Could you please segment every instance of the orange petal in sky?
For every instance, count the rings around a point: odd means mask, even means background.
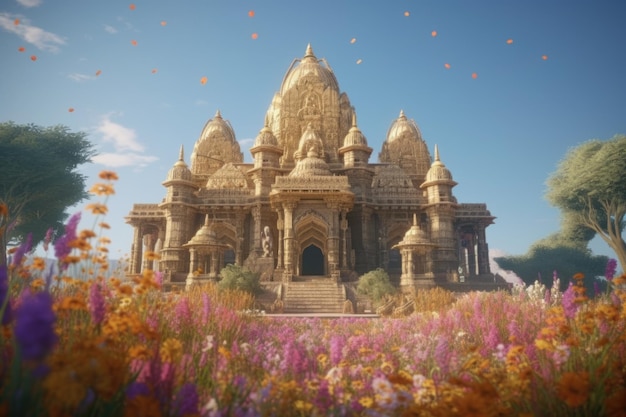
[[[512,44],[513,42],[513,40],[511,39],[509,39],[505,42],[508,44]]]
[[[168,23],[164,20],[160,22],[161,26],[166,26],[167,24]]]
[[[410,17],[410,12],[409,11],[405,11],[404,14],[404,16],[408,17],[409,15]]]
[[[358,59],[356,62],[356,64],[361,64],[362,63],[362,59]]]
[[[135,40],[131,40],[131,43],[133,46],[137,46],[137,41]]]
[[[130,10],[135,10],[136,8],[135,4],[131,3],[129,6]]]
[[[254,18],[255,14],[254,10],[250,10],[248,13],[248,16],[252,18],[253,16]]]
[[[473,74],[471,75],[473,79],[476,79],[478,77],[477,73],[473,72],[475,73],[471,73]]]
[[[352,38],[350,41],[351,44],[354,44],[356,42],[356,38]]]
[[[438,31],[434,30],[431,32],[431,36],[433,37],[436,37],[437,36],[437,32]]]
[[[71,112],[69,113],[74,112],[74,108],[70,107],[68,110],[68,112]]]
[[[37,56],[33,55],[29,58],[33,61],[36,61],[37,60]]]
[[[101,75],[102,71],[101,70],[97,70],[95,74],[97,76]]]
[[[152,71],[152,75],[153,74],[157,73],[159,71],[155,68],[153,69],[152,69],[151,73]]]
[[[24,52],[26,50],[25,47],[22,46],[18,48],[19,53],[20,52]]]
[[[445,63],[444,66],[446,69],[450,69],[451,67],[452,66],[448,63]]]
[[[253,33],[251,36],[251,38],[256,40],[258,38],[258,34],[257,33]]]
[[[205,76],[203,76],[200,81],[202,85],[205,85],[207,82],[207,77]]]
[[[547,60],[548,58],[548,56],[546,55],[542,55],[542,60]]]
[[[19,25],[20,21],[19,19],[15,19],[14,21],[14,25],[17,25],[15,26]]]

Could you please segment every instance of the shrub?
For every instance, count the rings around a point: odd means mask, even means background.
[[[357,292],[370,297],[375,304],[377,304],[387,296],[395,294],[397,290],[391,283],[387,272],[380,268],[369,272],[360,277],[357,286]]]
[[[240,290],[254,295],[259,293],[261,289],[259,281],[259,274],[251,271],[247,268],[236,265],[229,264],[220,271],[221,279],[218,284],[218,288],[221,290]]]

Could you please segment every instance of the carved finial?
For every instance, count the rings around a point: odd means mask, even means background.
[[[438,162],[440,161],[439,150],[438,151],[438,146],[439,145],[435,144],[435,150],[434,148],[435,156],[435,161]]]
[[[352,116],[352,127],[356,128],[357,126],[356,112],[353,109]]]
[[[204,226],[209,226],[209,216],[208,212],[205,216],[205,219]]]
[[[216,118],[222,118],[219,108],[216,112],[215,117]]]
[[[399,118],[404,118],[406,117],[403,110],[401,109],[400,113]]]
[[[308,43],[305,54],[305,57],[314,57],[314,54],[310,43]]]
[[[417,217],[416,213],[413,213],[413,226],[417,226]]]
[[[181,146],[179,152],[179,161],[183,161],[184,163],[184,145],[181,144]]]

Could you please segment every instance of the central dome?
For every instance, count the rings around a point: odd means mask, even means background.
[[[285,76],[280,90],[281,94],[298,85],[302,79],[311,78],[322,83],[326,89],[329,87],[338,92],[339,88],[337,80],[332,70],[325,59],[319,60],[314,54],[311,45],[308,43],[305,55],[302,59],[295,59],[292,63]]]

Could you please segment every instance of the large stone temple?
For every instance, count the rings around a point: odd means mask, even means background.
[[[186,163],[183,147],[164,181],[165,197],[160,203],[134,205],[126,220],[134,229],[129,272],[140,273],[145,267],[161,270],[167,283],[183,285],[218,279],[221,268],[228,264],[242,265],[261,273],[261,281],[284,285],[313,279],[341,285],[377,268],[385,269],[396,284],[406,289],[495,280],[490,271],[485,230],[495,220],[484,204],[458,203],[452,190],[457,184],[435,145],[432,157],[416,123],[401,111],[391,123],[376,162],[371,161],[372,148],[358,126],[356,112],[346,93],[341,91],[333,70],[324,59],[318,59],[309,44],[303,57],[292,62],[270,104],[253,146],[249,150],[254,162],[246,164],[233,127],[219,111],[205,125],[191,152],[190,161]],[[159,262],[144,260],[145,251],[160,252]]]

